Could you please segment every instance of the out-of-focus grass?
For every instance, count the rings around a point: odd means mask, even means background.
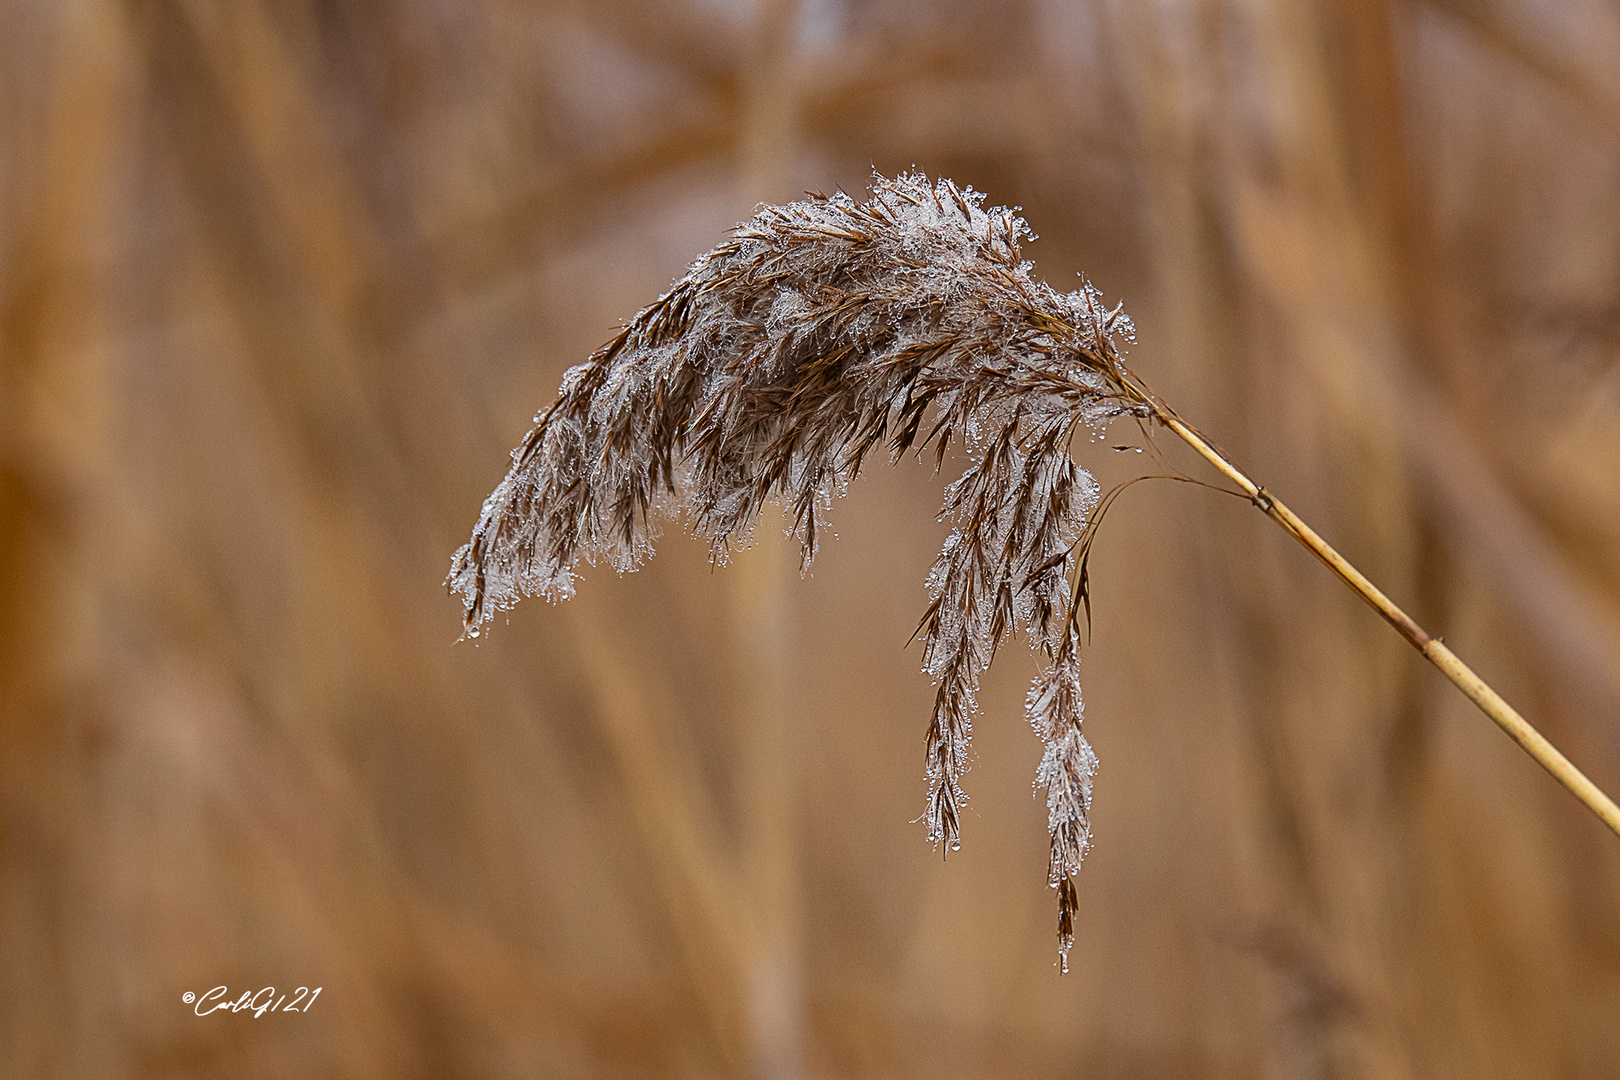
[[[1024,793],[1040,748],[1020,719],[1028,672],[1011,651],[985,684],[962,848],[942,864],[914,825],[930,687],[905,644],[939,540],[939,481],[920,465],[871,473],[832,512],[838,533],[803,582],[768,540],[753,567],[714,571],[675,527],[646,571],[620,580],[598,569],[568,606],[526,605],[479,646],[456,645],[457,607],[439,583],[512,445],[562,376],[760,199],[845,186],[916,163],[1018,205],[1043,236],[1031,253],[1057,286],[1082,269],[1137,318],[1132,365],[1470,661],[1607,788],[1620,779],[1620,505],[1617,501],[1620,20],[1604,4],[1020,4],[804,2],[758,33],[744,8],[669,0],[654,5],[18,3],[0,9],[0,950],[0,1073],[23,1076],[954,1075],[1604,1076],[1620,1056],[1620,855],[1610,837],[1298,550],[1231,499],[1140,487],[1112,513],[1092,555],[1096,625],[1084,668],[1098,772],[1094,850],[1081,874],[1073,976],[1051,966],[1043,807]],[[181,993],[323,985],[309,1015],[194,1017]],[[791,629],[771,685],[751,684],[748,624],[765,604]],[[1446,438],[1426,441],[1397,423],[1386,396],[1413,385],[1447,412]],[[1105,484],[1142,460],[1097,449]],[[760,701],[782,703],[772,743],[755,723]],[[645,752],[658,753],[663,789],[646,790]]]

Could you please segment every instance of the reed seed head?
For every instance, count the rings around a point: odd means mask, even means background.
[[[1074,435],[1143,405],[1120,363],[1115,337],[1131,335],[1130,321],[1088,284],[1065,294],[1035,279],[1019,244],[1033,235],[1019,215],[947,180],[911,174],[875,180],[869,201],[842,194],[761,208],[584,363],[567,372],[558,397],[512,454],[512,468],[487,499],[470,542],[456,552],[446,584],[463,598],[468,636],[524,596],[571,597],[580,558],[631,571],[650,553],[659,514],[682,510],[717,562],[749,534],[766,499],[785,505],[806,566],[814,556],[826,507],[879,447],[892,459],[930,449],[937,468],[954,442],[971,464],[947,489],[941,515],[955,525],[927,579],[929,601],[917,633],[937,692],[926,744],[928,838],[955,848],[979,677],[1007,635],[1019,627],[1051,661],[1029,692],[1027,716],[1046,747],[1035,781],[1048,792],[1051,884],[1058,890],[1060,955],[1066,969],[1075,901],[1072,879],[1090,842],[1088,815],[1096,757],[1082,735],[1073,547],[1098,499],[1097,483],[1068,453]]]

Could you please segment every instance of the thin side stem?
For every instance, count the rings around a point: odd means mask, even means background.
[[[1440,640],[1429,634],[1285,505],[1247,477],[1155,395],[1148,392],[1143,397],[1157,419],[1186,442],[1245,493],[1257,507],[1303,545],[1381,615],[1523,749],[1616,833],[1620,837],[1620,807],[1585,775]]]

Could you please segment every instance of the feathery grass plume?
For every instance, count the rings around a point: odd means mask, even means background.
[[[1142,409],[1123,379],[1114,337],[1132,332],[1119,308],[1107,311],[1092,286],[1064,294],[1035,279],[1019,248],[1030,229],[1011,209],[984,207],[984,195],[916,174],[877,180],[864,204],[843,193],[760,209],[592,357],[566,374],[559,397],[514,452],[512,469],[486,501],[472,538],[454,557],[447,584],[464,598],[467,635],[524,596],[571,597],[579,558],[632,570],[651,552],[657,510],[681,507],[717,562],[750,531],[767,498],[786,505],[806,566],[815,553],[822,511],[880,444],[892,458],[931,447],[937,469],[953,441],[967,450],[972,464],[946,490],[942,514],[956,525],[926,580],[930,599],[918,631],[937,694],[926,744],[928,838],[955,848],[979,675],[1015,626],[1052,660],[1028,694],[1028,718],[1046,746],[1035,782],[1048,790],[1051,884],[1058,889],[1062,961],[1072,943],[1073,877],[1090,842],[1088,815],[1096,757],[1082,736],[1072,548],[1097,500],[1097,483],[1068,454],[1077,429]]]
[[[525,594],[570,597],[578,560],[604,557],[619,571],[633,569],[650,553],[655,509],[681,506],[717,561],[749,533],[767,498],[789,505],[805,566],[815,554],[819,514],[880,444],[895,458],[932,447],[937,469],[954,440],[972,463],[946,490],[942,514],[957,525],[928,576],[929,603],[918,629],[937,693],[926,745],[928,837],[955,848],[978,678],[1016,626],[1051,660],[1029,691],[1026,715],[1045,746],[1035,783],[1048,791],[1051,883],[1059,894],[1059,960],[1066,971],[1076,902],[1073,879],[1090,842],[1089,813],[1096,757],[1080,732],[1083,712],[1078,675],[1078,618],[1088,596],[1086,564],[1098,486],[1068,455],[1076,431],[1129,413],[1173,431],[1373,608],[1542,766],[1620,835],[1620,808],[1436,637],[1431,636],[1276,497],[1252,480],[1124,366],[1113,339],[1133,332],[1118,308],[1108,312],[1091,286],[1063,294],[1034,279],[1018,245],[1031,232],[1013,210],[983,207],[983,195],[915,174],[877,180],[865,204],[843,194],[761,209],[592,357],[566,374],[560,395],[513,454],[513,468],[486,501],[472,540],[455,554],[447,584],[465,599],[468,636]]]

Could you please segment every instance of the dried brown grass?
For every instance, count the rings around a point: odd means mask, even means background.
[[[1313,565],[1229,501],[1139,493],[1112,513],[1096,547],[1098,627],[1086,670],[1087,734],[1103,756],[1072,976],[1053,984],[1048,902],[1023,872],[1043,860],[1027,734],[989,722],[976,732],[965,850],[943,867],[903,826],[926,684],[903,641],[941,537],[936,493],[910,469],[870,469],[840,505],[814,581],[782,583],[784,721],[804,747],[757,769],[758,710],[736,690],[739,564],[795,558],[772,534],[718,575],[676,534],[636,578],[594,575],[577,603],[523,611],[488,647],[450,648],[438,575],[537,402],[751,203],[923,162],[1029,208],[1043,271],[1086,267],[1138,320],[1159,386],[1524,707],[1580,760],[1615,781],[1613,650],[1575,636],[1565,596],[1620,614],[1620,433],[1612,320],[1550,335],[1537,313],[1614,309],[1614,22],[1591,5],[1032,4],[809,4],[852,16],[797,67],[796,144],[778,158],[782,189],[740,179],[744,104],[733,4],[19,3],[0,33],[0,731],[3,1074],[8,1076],[737,1076],[774,1036],[748,1013],[763,897],[732,873],[756,789],[791,776],[782,844],[803,869],[786,926],[799,944],[803,1072],[838,1076],[1609,1077],[1620,1054],[1620,851]],[[224,978],[327,982],[308,1024],[207,1023],[184,1013],[178,992]],[[1392,435],[1373,360],[1393,336],[1385,368],[1429,382],[1457,432],[1422,449]],[[1010,719],[1032,670],[1005,654],[984,678],[984,710]],[[1382,231],[1365,180],[1397,185],[1419,212]],[[1324,19],[1389,24],[1350,49],[1316,29]],[[1528,532],[1570,588],[1546,589],[1517,538]],[[627,73],[646,106],[603,115],[579,103],[621,101]],[[1134,457],[1093,463],[1105,489]],[[1380,230],[1400,246],[1364,262]],[[1489,35],[1461,16],[1499,15]]]
[[[468,635],[527,593],[560,600],[573,594],[576,562],[601,557],[622,573],[650,554],[660,503],[679,504],[717,562],[748,535],[767,500],[786,504],[806,568],[816,552],[821,513],[879,447],[893,458],[930,449],[938,467],[952,444],[967,446],[973,463],[947,490],[941,514],[957,525],[927,578],[931,601],[918,627],[926,667],[938,686],[926,748],[928,838],[951,849],[959,844],[962,789],[980,674],[1016,626],[1051,660],[1028,694],[1027,715],[1046,748],[1035,781],[1047,791],[1051,848],[1048,880],[1058,890],[1060,951],[1065,967],[1076,901],[1072,880],[1090,843],[1089,810],[1096,757],[1082,735],[1074,546],[1097,499],[1097,484],[1069,455],[1076,433],[1141,407],[1124,380],[1114,336],[1132,332],[1119,307],[1109,312],[1090,285],[1066,295],[1035,279],[1019,245],[1030,230],[1016,214],[946,180],[906,175],[877,181],[867,203],[840,194],[761,210],[564,381],[562,393],[514,453],[512,470],[486,502],[472,540],[456,554],[447,583],[465,598]]]
[[[1099,506],[1096,481],[1069,454],[1077,432],[1127,414],[1154,420],[1184,440],[1372,607],[1526,751],[1620,836],[1620,809],[1495,691],[1276,498],[1248,477],[1124,366],[1113,337],[1134,332],[1120,307],[1107,311],[1092,285],[1064,294],[1035,279],[1019,248],[1030,229],[1017,214],[947,180],[905,175],[876,181],[869,202],[843,194],[761,209],[587,361],[567,372],[560,395],[513,454],[513,467],[486,501],[472,539],[455,553],[447,584],[465,600],[465,632],[476,639],[492,616],[530,594],[560,601],[573,595],[577,562],[601,557],[620,572],[636,569],[652,550],[659,507],[681,508],[717,563],[750,534],[768,500],[786,504],[805,570],[816,553],[820,515],[879,446],[894,459],[931,448],[938,468],[953,442],[966,444],[972,464],[947,490],[941,515],[956,525],[927,579],[931,600],[916,631],[937,690],[926,746],[928,839],[958,847],[963,787],[980,677],[1007,636],[1020,626],[1049,661],[1027,694],[1026,715],[1045,746],[1035,785],[1047,791],[1050,884],[1057,890],[1059,962],[1066,972],[1077,902],[1073,881],[1091,841],[1089,815],[1097,757],[1081,733],[1084,709],[1079,678],[1079,615],[1088,608],[1089,517]]]

